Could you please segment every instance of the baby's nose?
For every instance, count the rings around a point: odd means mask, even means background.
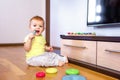
[[[36,28],[40,28],[38,25]]]

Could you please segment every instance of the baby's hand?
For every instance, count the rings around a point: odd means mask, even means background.
[[[36,36],[32,33],[29,34],[29,39],[31,40]]]
[[[53,52],[53,48],[50,46],[46,46],[46,50],[50,52]]]
[[[50,47],[49,51],[52,52],[53,52],[53,47]]]

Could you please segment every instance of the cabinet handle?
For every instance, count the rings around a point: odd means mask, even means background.
[[[106,49],[105,51],[109,52],[120,53],[120,51],[118,50],[110,50]]]
[[[68,45],[65,44],[64,46],[71,47],[73,47],[85,49],[87,47],[80,46]]]

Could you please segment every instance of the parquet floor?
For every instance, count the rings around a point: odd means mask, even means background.
[[[44,67],[34,67],[26,65],[25,60],[25,52],[23,48],[23,46],[0,46],[0,80],[37,80],[35,76],[36,72],[43,71],[45,71],[46,68]],[[82,67],[69,63],[61,67],[54,67],[58,69],[58,72],[55,74],[46,74],[45,78],[43,79],[46,80],[62,80],[62,77],[66,75],[65,72],[65,70],[71,68],[75,68],[79,70],[80,71],[80,75],[84,76],[85,78],[86,76],[86,80],[120,80],[100,73],[90,70],[86,68]]]

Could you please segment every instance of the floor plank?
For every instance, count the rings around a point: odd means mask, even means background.
[[[25,52],[23,48],[23,46],[1,46],[0,49],[0,80],[37,80],[35,76],[36,72],[43,71],[45,71],[46,67],[36,67],[28,66],[25,62]],[[87,80],[120,80],[100,73],[96,72],[86,68],[82,67],[69,63],[61,67],[54,67],[58,69],[58,72],[55,74],[46,74],[46,78],[45,76],[44,80],[62,80],[62,77],[66,75],[65,72],[67,69],[74,68],[79,70],[80,71],[80,75],[84,76],[86,79]]]

